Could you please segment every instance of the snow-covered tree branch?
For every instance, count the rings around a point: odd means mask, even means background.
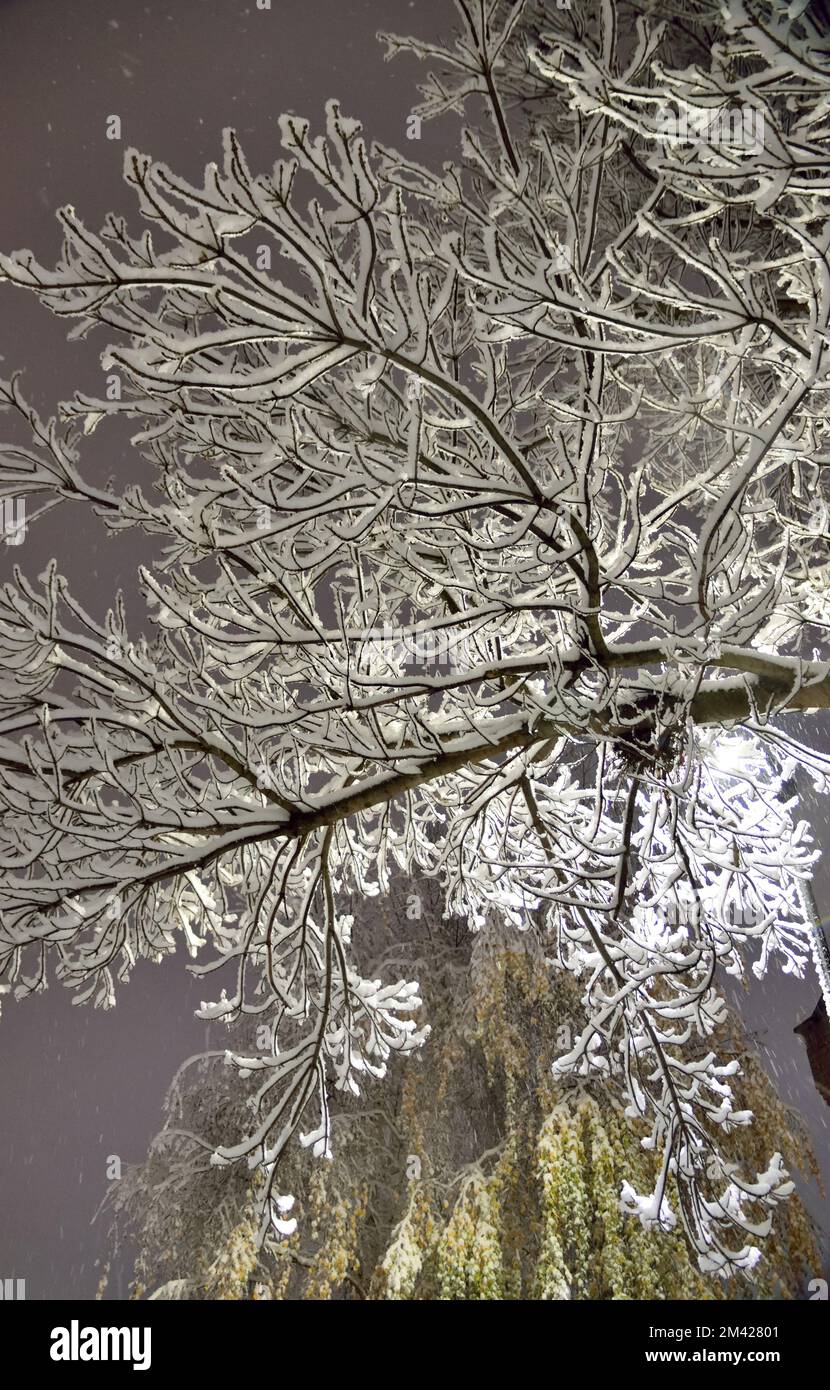
[[[429,68],[420,116],[461,115],[460,159],[438,172],[376,145],[331,101],[322,134],[293,114],[281,118],[282,156],[268,176],[252,174],[234,132],[199,186],[132,149],[124,171],[148,228],[137,235],[115,214],[98,233],[62,208],[63,255],[52,271],[24,251],[0,258],[0,274],[74,322],[73,336],[105,328],[104,368],[123,382],[119,402],[76,395],[57,422],[40,420],[13,379],[3,385],[3,405],[27,418],[32,444],[3,451],[2,494],[90,507],[115,531],[134,526],[156,538],[139,579],[146,615],[85,613],[53,564],[36,584],[19,572],[0,594],[1,971],[23,993],[43,986],[49,970],[103,1005],[139,957],[210,945],[225,986],[205,1017],[259,1016],[270,1028],[271,1052],[229,1060],[261,1078],[251,1132],[213,1157],[263,1166],[268,1220],[290,1228],[277,1165],[291,1136],[326,1154],[331,1090],[355,1090],[427,1038],[416,982],[362,978],[357,927],[337,907],[344,893],[382,894],[397,869],[438,875],[448,909],[483,931],[492,919],[544,928],[551,965],[579,979],[586,1027],[557,1071],[622,1087],[663,1161],[656,1191],[623,1198],[645,1223],[682,1223],[705,1271],[748,1268],[790,1181],[776,1154],[763,1174],[736,1172],[718,1138],[750,1120],[732,1089],[735,1067],[697,1047],[720,1023],[719,972],[803,970],[811,949],[802,896],[816,853],[785,782],[799,760],[823,786],[822,759],[792,742],[787,714],[830,708],[827,632],[830,315],[830,56],[810,23],[765,0],[697,12],[680,33],[610,1],[561,11],[525,0],[457,0],[454,40],[387,39],[389,52],[414,51]],[[85,479],[83,438],[113,415],[131,419],[143,476],[100,490]]]

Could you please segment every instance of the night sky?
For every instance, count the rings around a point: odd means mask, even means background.
[[[130,145],[163,160],[187,179],[199,180],[205,163],[221,157],[221,128],[234,126],[253,170],[269,170],[278,155],[277,116],[285,110],[308,116],[319,134],[325,99],[337,97],[345,113],[362,119],[368,137],[403,148],[434,168],[456,152],[456,124],[425,126],[419,146],[408,144],[405,133],[422,69],[409,58],[385,64],[377,29],[437,37],[453,22],[450,0],[274,0],[270,12],[232,0],[0,0],[0,249],[28,247],[49,266],[57,260],[61,241],[53,210],[68,202],[96,229],[109,211],[122,212],[137,231],[134,196],[121,180],[122,153]],[[206,1026],[193,1016],[205,988],[189,976],[181,954],[159,967],[141,961],[111,1014],[72,1005],[70,993],[58,987],[18,1005],[4,999],[0,1036],[0,1278],[25,1278],[27,1298],[94,1297],[105,1242],[103,1224],[89,1225],[106,1191],[107,1158],[139,1161],[160,1124],[163,1093],[180,1061],[206,1044]],[[17,563],[34,579],[53,555],[84,606],[100,619],[121,587],[136,629],[142,620],[133,585],[136,566],[151,557],[150,541],[136,530],[110,537],[92,515],[67,503],[39,520],[20,547],[0,547],[0,579]],[[56,319],[29,294],[0,285],[0,376],[22,368],[24,394],[46,416],[77,390],[100,396],[105,389],[99,359],[106,335],[67,344],[67,322]],[[750,1025],[775,1058],[776,1080],[787,1100],[806,1117],[830,1185],[830,1110],[813,1089],[803,1045],[791,1028],[814,1008],[818,985],[775,975],[754,989],[748,1005]],[[136,475],[136,461],[113,421],[85,441],[85,463],[95,481]],[[830,747],[830,720],[797,721],[802,736]],[[820,909],[830,916],[830,866],[823,866],[815,883]],[[814,1190],[806,1194],[814,1212],[828,1229],[826,1205]],[[107,119],[121,117],[122,141],[106,139]],[[818,841],[826,835],[827,805],[816,806]],[[116,1280],[110,1296],[126,1293]],[[2,438],[11,436],[1,415]]]

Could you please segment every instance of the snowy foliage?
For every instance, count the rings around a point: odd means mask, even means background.
[[[260,1080],[251,1131],[215,1159],[261,1166],[266,1179],[263,1218],[289,1225],[277,1170],[291,1136],[327,1155],[331,1088],[356,1093],[427,1038],[416,982],[361,978],[338,898],[383,893],[395,868],[437,874],[448,906],[477,929],[494,917],[543,925],[551,954],[581,982],[586,1026],[557,1071],[624,1086],[631,1116],[647,1117],[664,1176],[653,1193],[621,1192],[624,1209],[663,1223],[670,1175],[680,1194],[679,1218],[705,1270],[746,1269],[790,1180],[775,1154],[762,1175],[743,1174],[722,1157],[718,1136],[752,1120],[733,1106],[732,1066],[685,1048],[718,1027],[717,971],[803,970],[811,948],[801,895],[816,855],[783,785],[797,761],[821,767],[786,737],[786,713],[830,706],[830,669],[823,657],[827,553],[830,331],[830,60],[808,22],[764,1],[697,24],[683,38],[608,1],[562,11],[517,0],[459,3],[456,41],[388,40],[423,57],[430,70],[420,114],[465,113],[459,161],[439,173],[364,140],[360,126],[329,102],[323,134],[293,115],[280,120],[283,155],[267,177],[251,173],[234,132],[199,186],[133,149],[124,172],[149,228],[136,236],[112,214],[99,234],[62,208],[63,256],[51,271],[26,251],[0,258],[0,272],[86,332],[105,327],[104,367],[124,382],[119,402],[80,396],[62,408],[67,428],[40,419],[10,380],[2,401],[29,421],[32,445],[3,451],[2,493],[89,504],[113,531],[133,527],[164,540],[159,562],[140,570],[147,620],[131,631],[120,599],[103,622],[81,609],[53,563],[35,584],[21,573],[0,592],[1,971],[21,994],[43,986],[48,964],[82,996],[107,1006],[139,957],[208,946],[225,983],[205,1018],[254,1014],[270,1028],[271,1051],[227,1060]],[[98,489],[84,478],[83,439],[112,416],[130,418],[148,481]],[[412,662],[410,640],[449,635],[442,660]]]

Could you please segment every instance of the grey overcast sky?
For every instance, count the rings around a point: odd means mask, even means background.
[[[337,96],[345,112],[363,120],[368,137],[402,147],[420,69],[404,58],[387,65],[375,36],[379,28],[437,37],[454,21],[450,0],[273,0],[270,11],[236,0],[0,0],[0,248],[29,247],[48,264],[57,258],[60,240],[53,209],[70,202],[96,228],[111,209],[135,219],[135,200],[120,178],[123,150],[130,145],[161,159],[190,179],[219,154],[222,127],[235,126],[253,169],[269,169],[278,155],[277,116],[293,110],[321,123],[325,99]],[[206,1028],[192,1016],[202,994],[180,955],[158,968],[142,962],[110,1015],[72,1006],[68,993],[57,988],[19,1005],[5,1003],[0,1028],[0,1278],[25,1278],[28,1298],[94,1297],[104,1233],[89,1223],[105,1191],[107,1157],[140,1160],[159,1123],[162,1095],[179,1061],[204,1044]],[[24,391],[41,411],[50,413],[77,389],[101,395],[103,337],[67,344],[66,325],[21,292],[2,285],[0,296],[0,375],[24,369]],[[19,548],[0,547],[0,579],[15,561],[34,577],[54,555],[83,603],[101,616],[120,587],[130,601],[136,564],[147,558],[147,540],[132,531],[112,540],[89,518],[65,507],[43,518]],[[791,1028],[815,1006],[817,986],[777,976],[755,990],[749,1003],[750,1022],[768,1044],[783,1094],[805,1115],[830,1183],[830,1111],[813,1089],[802,1045]],[[115,433],[98,430],[90,439],[88,458],[103,479],[132,467],[128,451]],[[449,122],[424,129],[417,157],[434,167],[454,154],[456,129]],[[830,872],[823,870],[818,885],[819,900],[830,912]],[[122,141],[107,140],[107,120],[120,117]],[[807,1198],[827,1229],[821,1197],[812,1189]]]

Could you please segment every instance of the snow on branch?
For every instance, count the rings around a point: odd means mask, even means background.
[[[830,66],[809,21],[760,0],[757,16],[732,4],[714,46],[639,18],[629,30],[607,0],[561,12],[531,3],[459,4],[456,41],[387,39],[390,54],[411,49],[428,65],[421,116],[462,115],[458,161],[438,172],[366,141],[361,126],[329,102],[323,132],[292,114],[280,119],[282,153],[269,175],[252,173],[234,131],[200,185],[131,150],[124,171],[146,229],[135,237],[119,215],[94,232],[71,207],[59,211],[64,250],[52,270],[24,251],[0,257],[0,275],[74,322],[73,335],[104,330],[102,364],[123,383],[118,402],[79,395],[44,423],[13,380],[0,388],[0,406],[25,421],[33,442],[0,452],[0,493],[92,507],[104,526],[164,538],[163,553],[137,577],[147,613],[132,629],[120,600],[107,615],[84,612],[53,563],[36,582],[19,571],[0,593],[0,973],[24,995],[56,976],[106,1006],[139,957],[213,948],[199,972],[226,980],[204,1017],[263,1016],[271,1049],[228,1062],[260,1079],[251,1132],[213,1157],[259,1165],[266,1176],[264,1218],[282,1232],[291,1198],[279,1192],[279,1157],[295,1133],[321,1157],[329,1150],[331,1094],[356,1091],[425,1042],[424,1007],[415,982],[365,980],[340,895],[383,893],[393,873],[420,868],[441,878],[448,909],[483,931],[493,919],[544,928],[552,957],[582,984],[586,1027],[557,1069],[575,1085],[620,1085],[643,1140],[664,1155],[658,1190],[621,1193],[623,1209],[657,1225],[681,1220],[705,1270],[747,1269],[790,1181],[776,1154],[763,1175],[740,1173],[722,1155],[718,1137],[750,1121],[733,1075],[704,1045],[721,1020],[718,972],[804,970],[811,944],[803,897],[817,853],[782,786],[793,770],[786,714],[830,707],[827,653],[830,310],[830,152],[826,130]],[[84,435],[130,419],[145,473],[98,490],[84,478]]]

